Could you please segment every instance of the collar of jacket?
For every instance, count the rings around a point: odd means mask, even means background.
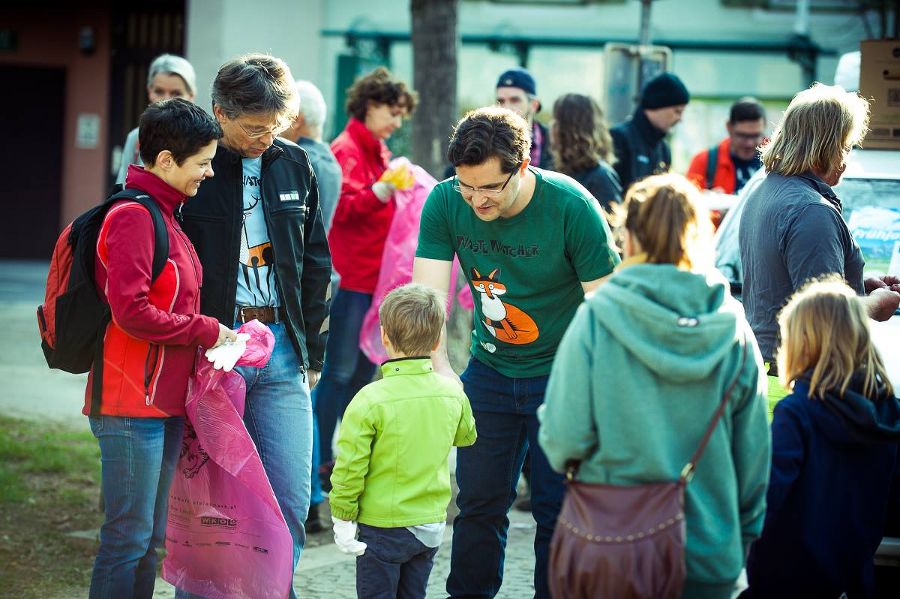
[[[351,117],[346,127],[348,133],[353,140],[362,148],[364,152],[374,157],[376,162],[382,163],[386,166],[390,158],[390,153],[385,143],[377,138],[362,122],[355,118]]]
[[[220,141],[217,147],[216,156],[217,161],[223,160],[228,164],[239,164],[244,157],[226,146]],[[274,160],[282,155],[285,151],[278,145],[280,140],[276,138],[275,142],[262,153],[262,166],[265,167]]]
[[[614,271],[619,271],[629,266],[647,263],[647,255],[643,251],[632,256],[626,258],[615,267]]]
[[[178,206],[186,200],[186,196],[153,173],[140,166],[132,164],[127,169],[125,187],[131,189],[137,189],[145,192],[153,198],[166,213],[173,214]]]
[[[842,203],[841,201],[834,192],[832,188],[819,177],[810,171],[808,171],[798,176],[800,177],[817,192],[832,204],[836,208],[839,213],[842,213]]]
[[[666,132],[662,131],[654,126],[645,115],[644,109],[637,108],[632,118],[638,131],[643,138],[652,144],[656,144],[666,136]]]
[[[382,363],[381,367],[382,373],[385,378],[392,376],[416,374],[421,374],[433,371],[433,365],[430,357],[427,356],[423,357],[416,356],[412,357],[390,359]]]

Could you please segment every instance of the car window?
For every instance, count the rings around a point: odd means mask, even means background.
[[[867,178],[845,177],[835,190],[843,205],[843,215],[863,253],[866,263],[865,274],[900,274],[900,207],[900,179]],[[894,268],[890,267],[893,258]]]

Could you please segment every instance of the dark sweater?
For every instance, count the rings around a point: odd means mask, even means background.
[[[873,556],[884,534],[887,512],[900,508],[892,490],[892,482],[898,475],[898,442],[900,438],[900,400],[882,393],[874,402],[858,392],[861,386],[853,384],[842,399],[829,393],[824,401],[808,397],[808,380],[797,380],[792,393],[776,405],[772,426],[773,460],[767,499],[767,512],[762,536],[751,547],[747,564],[748,578],[752,597],[839,597],[843,591],[851,597],[870,597],[873,592]]]

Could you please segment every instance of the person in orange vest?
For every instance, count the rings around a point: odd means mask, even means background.
[[[764,108],[754,97],[742,97],[731,106],[729,119],[726,125],[728,136],[717,145],[700,152],[693,157],[686,175],[693,182],[701,189],[709,189],[729,194],[737,194],[750,178],[762,165],[758,149],[763,140],[766,126],[766,117]]]

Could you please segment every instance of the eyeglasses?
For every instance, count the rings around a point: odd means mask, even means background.
[[[258,139],[267,135],[271,135],[275,137],[279,134],[287,129],[289,125],[279,124],[272,128],[260,130],[249,130],[236,120],[233,120],[250,139]]]
[[[510,174],[503,184],[499,187],[492,187],[484,188],[472,187],[460,182],[457,176],[454,178],[454,182],[451,187],[466,198],[472,197],[476,192],[486,196],[494,197],[500,194],[509,183],[514,175],[521,169],[523,162],[518,165]]]

